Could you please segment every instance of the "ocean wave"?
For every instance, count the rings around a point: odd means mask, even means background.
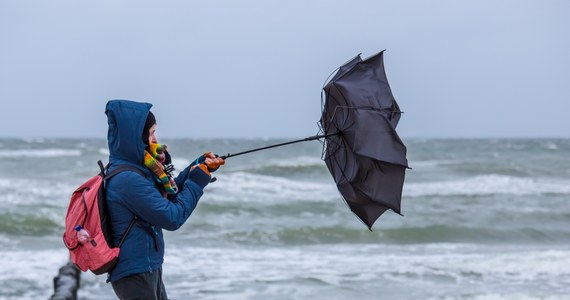
[[[57,270],[66,263],[69,258],[68,253],[63,246],[59,249],[37,249],[9,251],[0,251],[0,254],[3,259],[3,269],[6,271],[0,272],[0,299],[48,299],[53,292],[53,284],[51,279],[57,274]]]
[[[413,169],[417,171],[419,169],[424,169],[436,167],[446,165],[460,164],[463,161],[455,160],[425,160],[421,161],[414,161],[413,164]]]
[[[250,245],[307,245],[351,243],[370,244],[417,244],[450,243],[484,243],[493,244],[530,243],[540,243],[545,242],[562,244],[570,241],[570,232],[566,230],[551,230],[523,227],[508,229],[500,229],[489,227],[475,227],[436,225],[421,227],[407,227],[383,229],[375,229],[371,232],[362,227],[351,227],[340,225],[314,227],[310,226],[292,228],[284,226],[274,230],[262,229],[238,230],[230,230],[220,233],[225,241],[232,241],[239,244]]]
[[[378,230],[379,240],[386,243],[409,244],[416,244],[421,243],[425,244],[438,243],[482,243],[505,244],[512,244],[528,242],[537,243],[545,242],[564,243],[570,241],[570,232],[564,229],[543,229],[520,226],[512,228],[505,228],[487,227],[479,226],[475,227],[446,225],[433,225],[422,227],[404,227]]]
[[[191,296],[198,299],[249,299],[253,298],[278,299],[349,299],[356,295],[361,299],[378,299],[378,295],[387,299],[494,300],[552,300],[565,299],[569,291],[570,279],[570,251],[566,246],[552,249],[544,247],[515,247],[447,244],[425,245],[382,245],[345,243],[336,245],[317,245],[294,247],[233,247],[229,246],[211,247],[185,243],[169,243],[164,264],[168,293],[172,299],[185,299]],[[53,290],[51,279],[68,259],[67,250],[59,248],[37,249],[0,250],[7,272],[0,273],[0,282],[4,283],[0,291],[0,299],[47,299]],[[80,299],[110,299],[114,297],[112,290],[102,277],[82,272]],[[378,282],[383,282],[383,289],[377,289]]]
[[[82,155],[82,151],[75,149],[61,149],[53,148],[51,149],[33,149],[11,150],[0,150],[0,158],[23,158],[21,157],[30,158],[48,158],[59,157],[80,156]]]
[[[481,175],[461,180],[417,183],[405,183],[404,188],[403,195],[407,197],[448,196],[466,196],[489,195],[500,194],[523,195],[560,194],[570,194],[570,182],[558,179],[547,179],[527,178],[490,174],[492,175]]]
[[[231,173],[217,175],[221,184],[211,184],[208,188],[213,190],[211,196],[214,200],[231,201],[256,201],[260,202],[290,200],[299,200],[322,201],[334,198],[338,198],[338,194],[335,184],[331,182],[326,184],[314,182],[300,181],[280,177],[255,174],[244,172],[235,172]]]
[[[507,286],[527,295],[539,294],[552,295],[568,291],[570,273],[567,266],[570,261],[570,252],[566,249],[553,250],[543,249],[519,249],[461,246],[454,250],[420,247],[412,250],[408,247],[372,245],[356,245],[348,243],[334,246],[322,245],[303,247],[226,248],[172,247],[167,255],[165,265],[173,278],[183,278],[189,273],[194,274],[201,282],[178,281],[172,284],[173,294],[191,290],[193,295],[215,291],[221,296],[241,296],[246,299],[254,283],[280,287],[276,289],[262,290],[265,298],[278,299],[310,299],[310,293],[317,295],[317,299],[349,299],[357,288],[364,291],[368,287],[377,287],[378,282],[384,282],[381,290],[373,288],[373,293],[358,295],[364,299],[376,299],[383,295],[389,299],[558,299],[547,297],[510,298]],[[477,297],[483,294],[507,295],[497,298]],[[187,261],[195,261],[200,263],[188,265]],[[334,290],[334,295],[326,295],[329,290]],[[282,297],[285,290],[289,297]]]
[[[551,141],[548,141],[541,144],[541,145],[544,149],[551,150],[558,150],[559,148],[557,144]]]
[[[35,143],[45,143],[49,141],[50,141],[50,139],[44,138],[21,138],[20,141],[30,144]]]
[[[0,215],[0,233],[15,236],[13,235],[20,236],[24,235],[35,236],[42,236],[48,234],[52,234],[63,230],[62,225],[55,222],[48,216],[26,214],[4,213]],[[59,216],[62,220],[63,220],[63,216]]]
[[[78,187],[68,182],[56,182],[48,180],[33,180],[11,179],[4,179],[0,178],[0,205],[30,205],[37,204],[55,206],[67,205],[72,192]]]
[[[323,160],[319,157],[299,156],[299,157],[280,159],[273,158],[257,161],[252,164],[232,165],[231,170],[234,172],[246,172],[265,175],[289,177],[296,176],[313,176],[317,173],[322,174],[328,174],[328,170]],[[224,168],[230,169],[228,166]]]
[[[272,159],[268,160],[264,167],[270,167],[274,166],[279,167],[309,167],[324,166],[324,161],[319,158],[315,157],[303,156],[293,158],[289,159]]]

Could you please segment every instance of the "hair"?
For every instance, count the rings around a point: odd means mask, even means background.
[[[144,143],[144,144],[148,145],[149,137],[149,132],[151,127],[156,124],[156,120],[154,114],[150,111],[149,111],[145,124],[142,135],[142,139]]]

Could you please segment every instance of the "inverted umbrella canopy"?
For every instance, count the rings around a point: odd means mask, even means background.
[[[400,214],[401,196],[407,165],[406,148],[395,130],[400,118],[401,113],[388,84],[384,69],[383,51],[363,61],[358,56],[339,68],[337,74],[325,85],[320,126],[325,139],[323,145],[323,158],[336,183],[340,193],[350,208],[370,229],[376,220],[388,209]]]

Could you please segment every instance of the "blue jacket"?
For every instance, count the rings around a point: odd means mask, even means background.
[[[170,201],[163,197],[155,184],[156,180],[153,174],[143,164],[145,145],[142,140],[142,134],[147,116],[152,105],[147,103],[142,103],[125,100],[112,100],[107,103],[106,110],[108,121],[109,173],[120,165],[127,164],[137,167],[147,175],[143,176],[132,171],[124,171],[111,178],[107,184],[106,192],[110,221],[115,245],[119,245],[119,240],[135,216],[140,219],[127,236],[121,248],[118,263],[110,275],[111,283],[124,277],[138,273],[155,271],[162,266],[164,255],[164,243],[162,229],[171,230],[176,230],[189,218],[203,193],[203,189],[209,182],[211,177],[198,168],[190,171],[188,166],[175,180],[180,191]]]

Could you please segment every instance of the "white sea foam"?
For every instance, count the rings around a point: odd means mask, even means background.
[[[103,155],[108,156],[110,155],[110,153],[108,149],[109,148],[100,148],[98,151],[98,153]]]
[[[553,194],[570,194],[570,182],[562,180],[554,180],[530,178],[525,178],[490,174],[492,175],[482,175],[460,180],[435,182],[405,183],[403,194],[409,197],[440,196],[461,195],[486,195],[501,194],[524,195],[535,195],[552,193]]]
[[[332,286],[339,299],[344,299],[352,288],[371,288],[382,281],[385,291],[390,291],[390,285],[399,296],[407,295],[414,300],[430,294],[425,288],[432,289],[431,294],[448,295],[446,289],[464,294],[478,295],[483,299],[488,296],[498,299],[538,299],[528,292],[517,294],[528,298],[510,298],[518,293],[504,294],[503,285],[523,288],[526,292],[529,284],[539,289],[542,284],[548,291],[569,292],[570,276],[570,250],[529,250],[485,251],[478,247],[472,250],[460,248],[450,254],[449,249],[419,249],[411,251],[401,246],[390,247],[374,245],[335,245],[334,247],[324,246],[315,246],[291,248],[250,248],[246,249],[204,248],[171,248],[166,257],[165,272],[167,278],[181,278],[191,273],[189,280],[179,280],[170,286],[173,298],[183,298],[181,292],[190,291],[193,296],[209,291],[217,291],[220,300],[229,295],[245,300],[256,284],[279,286],[283,289],[261,289],[266,298],[283,299],[288,290],[290,299],[304,299],[305,294],[319,295],[316,299],[328,299],[320,291],[326,292]],[[443,299],[461,299],[450,296]],[[378,299],[370,295],[366,299]],[[397,289],[407,287],[405,292]],[[480,296],[482,288],[486,293]]]
[[[570,291],[570,250],[566,247],[553,249],[543,248],[527,248],[448,244],[423,246],[413,245],[400,246],[343,244],[290,247],[199,247],[179,243],[169,245],[164,264],[164,278],[170,298],[183,299],[191,297],[195,299],[256,299],[348,299],[356,289],[361,292],[359,299],[378,299],[377,282],[383,282],[382,294],[388,299],[443,299],[502,300],[567,299],[558,295],[567,295]],[[16,299],[47,299],[53,290],[52,278],[57,275],[57,271],[69,258],[64,248],[0,251],[5,272],[0,272],[0,299],[8,299],[17,295]],[[82,273],[80,299],[111,299],[114,297],[111,286],[105,283],[105,276],[95,276],[90,273]]]
[[[431,168],[443,165],[455,164],[459,163],[459,161],[449,160],[425,160],[423,161],[414,161],[412,166],[415,171],[422,169]]]
[[[483,295],[461,296],[454,297],[452,296],[434,297],[430,297],[425,300],[568,300],[569,298],[568,296],[562,295],[544,296],[540,295],[534,296],[528,295],[518,292],[514,292],[512,293],[492,293]]]
[[[553,142],[549,141],[542,144],[542,145],[545,149],[552,150],[556,150],[558,149],[558,145]]]
[[[316,166],[323,166],[325,165],[324,161],[317,157],[301,156],[290,159],[269,159],[265,165],[271,166],[286,167],[293,167]]]
[[[21,140],[25,142],[26,143],[45,143],[47,140],[44,138],[22,138]]]
[[[53,292],[53,283],[52,278],[57,275],[58,269],[65,264],[68,259],[68,253],[63,249],[57,249],[41,250],[37,249],[35,250],[20,250],[4,251],[0,250],[0,257],[2,257],[2,272],[0,272],[0,299],[47,299]]]
[[[14,150],[0,150],[0,158],[20,158],[24,157],[29,158],[47,158],[58,157],[79,156],[83,153],[79,150],[75,149],[61,149],[53,148],[51,149],[36,149]]]
[[[24,204],[28,205],[37,204],[43,205],[47,202],[57,206],[66,204],[69,198],[76,187],[68,182],[57,182],[46,180],[32,180],[10,179],[0,179],[0,204],[4,205],[11,204]]]
[[[237,172],[226,174],[222,173],[217,177],[223,184],[218,185],[214,184],[209,187],[213,192],[212,197],[217,200],[223,200],[236,201],[237,199],[245,201],[271,201],[271,199],[304,200],[308,200],[321,201],[338,197],[338,193],[336,187],[333,183],[327,184],[312,182],[306,182],[287,179],[286,178],[254,174],[243,172]]]

